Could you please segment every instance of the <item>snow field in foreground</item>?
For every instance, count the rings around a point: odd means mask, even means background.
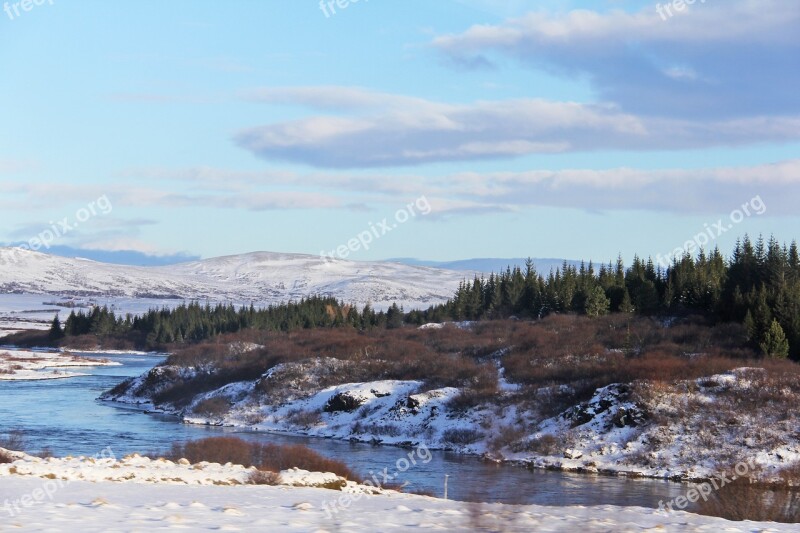
[[[386,531],[431,530],[468,531],[676,531],[783,532],[796,531],[796,525],[747,522],[736,523],[682,512],[662,513],[652,509],[606,506],[582,507],[519,506],[496,504],[472,504],[386,491],[376,494],[364,493],[365,487],[349,483],[342,491],[293,485],[314,485],[330,481],[334,475],[293,470],[281,472],[284,486],[241,485],[249,471],[241,466],[152,460],[134,455],[117,461],[110,452],[95,458],[39,459],[13,452],[14,462],[0,466],[0,531],[72,531],[91,532],[183,529],[191,531],[214,530],[237,531]],[[329,512],[330,502],[346,493],[350,494],[347,505],[334,513]]]

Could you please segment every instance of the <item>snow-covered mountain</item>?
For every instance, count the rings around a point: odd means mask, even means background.
[[[80,258],[67,258],[13,248],[0,248],[0,293],[25,293],[76,296],[230,300],[237,302],[277,303],[313,295],[332,296],[343,301],[363,305],[369,302],[377,308],[385,308],[393,302],[409,308],[423,308],[450,298],[465,277],[471,277],[471,273],[385,262],[354,262],[308,255],[261,252],[222,257],[158,267],[138,267],[102,263]]]

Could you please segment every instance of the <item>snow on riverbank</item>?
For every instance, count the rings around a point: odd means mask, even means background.
[[[57,370],[63,368],[109,366],[120,366],[120,363],[102,359],[80,357],[68,352],[51,352],[8,349],[2,349],[0,353],[0,381],[38,380],[61,379],[87,375],[82,373]]]
[[[119,459],[115,457],[112,449],[108,448],[91,457],[41,458],[0,448],[0,454],[7,454],[15,460],[11,463],[0,464],[0,480],[5,476],[28,476],[66,481],[109,481],[129,483],[159,483],[163,484],[232,486],[248,484],[250,476],[257,470],[239,465],[203,462],[191,465],[185,458],[175,462],[161,458],[155,460],[135,454]],[[349,482],[333,473],[310,472],[297,469],[281,471],[279,483],[291,486],[316,486],[339,482],[344,485],[343,491],[355,493],[371,490],[354,482]]]
[[[169,353],[157,352],[153,352],[134,350],[121,350],[99,349],[89,350],[82,349],[78,350],[70,350],[70,352],[79,355],[102,355],[125,356],[136,356],[159,357],[168,357]]]
[[[796,530],[796,525],[748,522],[733,522],[681,512],[662,513],[645,508],[604,506],[582,507],[517,506],[496,504],[471,504],[385,491],[375,494],[361,491],[353,483],[343,490],[351,494],[348,505],[331,513],[330,503],[344,495],[339,491],[314,487],[334,475],[285,470],[281,487],[242,485],[249,470],[240,466],[202,463],[194,466],[133,456],[117,462],[113,457],[91,458],[39,459],[15,453],[16,462],[0,466],[0,517],[3,527],[23,531],[71,531],[79,528],[83,533],[176,528],[192,530],[293,531],[404,531],[417,529],[467,531],[483,530],[520,531],[672,531],[787,532]]]
[[[445,449],[544,468],[691,481],[709,479],[741,463],[752,464],[753,474],[768,478],[782,469],[800,462],[800,435],[794,430],[796,423],[781,413],[794,417],[795,396],[781,385],[766,380],[763,370],[742,368],[723,374],[669,384],[644,383],[608,385],[597,390],[591,400],[571,407],[554,416],[542,416],[533,403],[518,399],[515,385],[502,380],[497,403],[454,409],[452,400],[460,394],[458,388],[427,389],[421,381],[377,381],[325,386],[341,372],[342,362],[328,357],[274,366],[258,380],[234,383],[195,397],[187,408],[175,409],[163,404],[157,408],[181,416],[187,423],[217,425],[355,441]],[[126,402],[153,411],[150,399],[173,384],[191,378],[207,369],[164,366],[138,377],[118,391],[104,395],[102,399]],[[742,410],[741,399],[750,399],[758,408]],[[767,400],[756,400],[768,393]]]

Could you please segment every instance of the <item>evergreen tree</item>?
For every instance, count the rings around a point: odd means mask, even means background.
[[[610,307],[610,301],[607,297],[604,290],[599,285],[589,292],[585,302],[585,313],[590,317],[596,317],[608,314]]]
[[[769,328],[763,336],[763,340],[759,345],[765,356],[776,358],[784,358],[788,357],[789,351],[789,344],[782,328],[777,320],[773,320]]]
[[[48,337],[50,341],[57,341],[64,337],[64,333],[62,330],[60,321],[57,313],[53,319],[48,333]]]

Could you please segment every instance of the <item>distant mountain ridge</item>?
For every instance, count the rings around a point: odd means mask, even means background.
[[[479,272],[488,274],[492,272],[496,273],[505,271],[509,266],[513,269],[516,265],[524,270],[527,258],[478,258],[443,262],[420,260],[412,258],[394,258],[387,261],[416,266],[424,266],[449,270]],[[532,258],[537,271],[541,274],[546,276],[553,270],[560,269],[565,261],[572,266],[579,267],[582,261],[553,258]]]
[[[56,256],[14,248],[0,248],[0,293],[27,293],[72,296],[172,298],[240,302],[253,302],[264,305],[295,300],[314,295],[331,296],[345,302],[362,306],[369,303],[378,309],[385,309],[394,302],[408,309],[423,308],[443,302],[452,297],[463,279],[475,273],[387,262],[354,262],[309,255],[260,252],[207,259],[164,266],[129,266],[103,263],[85,259]]]

